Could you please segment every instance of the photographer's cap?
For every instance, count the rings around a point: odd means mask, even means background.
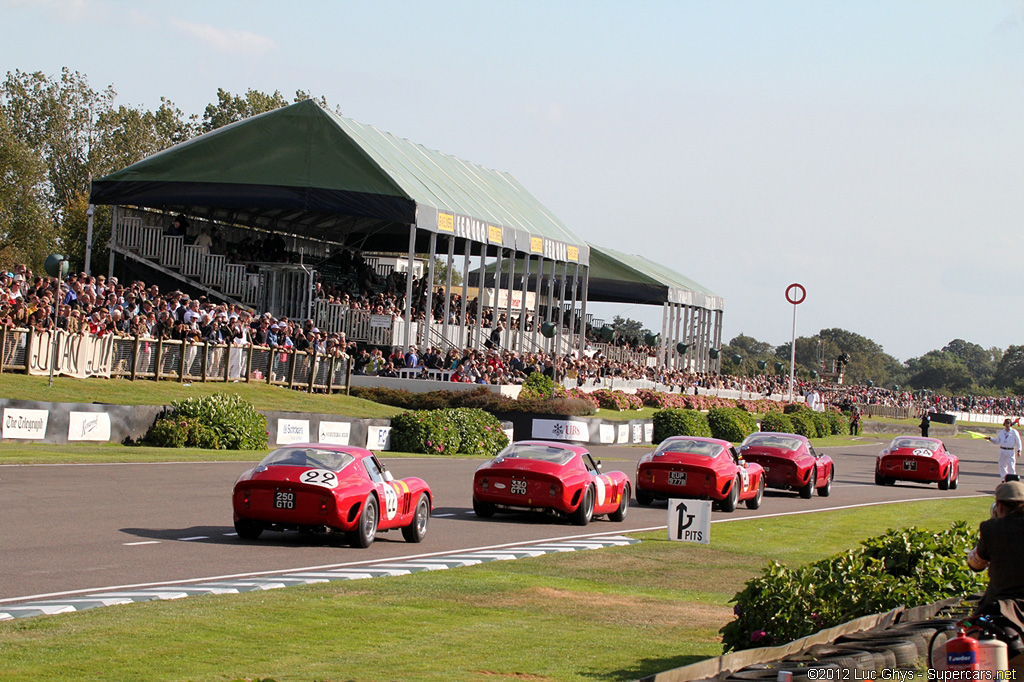
[[[1008,481],[998,485],[995,490],[995,500],[998,502],[1024,502],[1024,484],[1019,481]]]

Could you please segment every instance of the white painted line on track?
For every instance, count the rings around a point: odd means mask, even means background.
[[[179,541],[189,541],[202,540],[209,539],[209,536],[193,536],[191,537],[178,538]]]
[[[153,540],[149,541],[143,541],[123,543],[124,546],[135,546],[156,544],[160,544],[160,541]]]

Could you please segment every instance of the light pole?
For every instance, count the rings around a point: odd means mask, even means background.
[[[786,290],[786,298],[793,306],[793,317],[792,334],[789,388],[789,401],[791,404],[794,400],[794,382],[795,360],[795,342],[796,316],[797,306],[805,300],[806,296],[806,290],[801,284],[793,283]]]

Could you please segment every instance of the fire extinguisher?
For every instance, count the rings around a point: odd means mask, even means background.
[[[946,666],[947,670],[977,671],[979,669],[978,660],[979,647],[976,639],[967,635],[961,626],[957,631],[957,636],[947,641],[945,646],[946,656]]]

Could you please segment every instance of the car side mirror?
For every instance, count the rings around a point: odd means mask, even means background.
[[[383,478],[385,482],[390,482],[394,481],[394,477],[391,473],[390,471],[385,470],[383,473]]]
[[[602,464],[601,460],[597,460],[596,464],[597,468],[599,471],[602,470]]]

